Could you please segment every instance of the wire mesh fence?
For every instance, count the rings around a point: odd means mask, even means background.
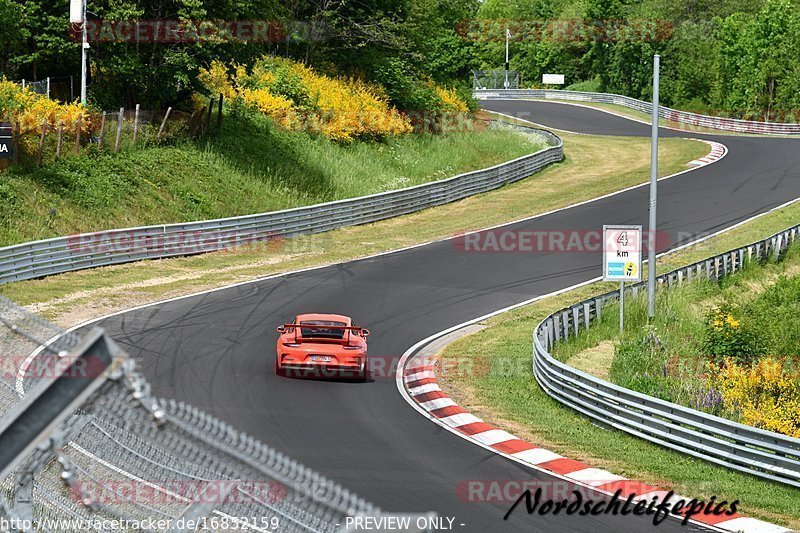
[[[322,533],[339,531],[347,516],[381,513],[376,507],[333,482],[219,420],[181,402],[153,399],[148,384],[136,371],[132,362],[126,359],[119,374],[106,381],[51,437],[50,441],[26,457],[14,474],[2,480],[0,495],[0,516],[18,520],[30,519],[31,529],[57,532],[76,528],[121,531],[137,531],[191,523],[196,530],[309,531]],[[80,342],[79,336],[65,332],[0,296],[0,350],[4,371],[0,384],[0,427],[8,414],[22,402],[26,390],[45,379],[53,379],[41,361],[64,356]]]
[[[74,102],[76,99],[76,88],[74,76],[60,76],[58,77],[46,77],[45,79],[33,81],[23,79],[16,82],[21,86],[34,92],[62,102]]]
[[[501,69],[496,70],[478,71],[473,71],[473,90],[494,89],[518,89],[520,84],[520,74],[516,71],[508,71],[506,80],[506,71]]]
[[[29,116],[6,113],[0,120],[12,124],[12,163],[35,164],[47,164],[67,155],[85,152],[114,152],[140,146],[148,146],[172,142],[173,140],[195,136],[206,123],[200,119],[205,115],[204,111],[188,112],[171,109],[163,110],[121,109],[114,111],[97,112],[93,111],[77,111],[65,119],[46,118],[42,119],[33,119]]]

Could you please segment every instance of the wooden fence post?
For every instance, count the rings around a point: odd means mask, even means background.
[[[161,136],[163,131],[166,123],[171,111],[172,107],[170,105],[167,110],[161,124],[156,137],[157,141]]]
[[[138,137],[139,116],[140,104],[137,103],[135,107],[134,123],[133,144],[136,145]]]
[[[103,111],[101,119],[101,123],[98,140],[98,149],[102,149],[104,132],[106,119],[106,113],[107,112]]]
[[[210,133],[210,125],[215,99],[211,97],[209,104],[206,122],[206,133]]]
[[[121,107],[119,111],[118,118],[117,130],[114,150],[115,152],[119,150],[120,143],[120,139],[124,117],[124,107]]]
[[[56,151],[56,158],[60,157],[62,143],[63,131],[63,120],[59,120],[58,127],[58,131]]]
[[[224,95],[220,92],[218,104],[217,123],[216,125],[218,132],[221,127],[222,121],[222,115],[223,103]]]
[[[42,160],[44,145],[48,126],[47,119],[44,119],[42,123],[41,132],[36,159],[36,164],[40,165]]]
[[[79,155],[80,153],[81,139],[82,119],[82,115],[79,115],[79,116],[76,123],[76,151]]]

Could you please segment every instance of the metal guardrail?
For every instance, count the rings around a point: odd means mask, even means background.
[[[549,99],[593,102],[598,103],[616,104],[648,114],[652,114],[652,103],[621,95],[613,94],[573,91],[538,89],[522,89],[516,90],[475,90],[473,94],[475,98],[484,100],[499,99]],[[762,122],[704,115],[659,106],[659,116],[669,121],[725,131],[762,134],[800,134],[800,124],[792,123],[782,123]]]
[[[544,130],[512,126],[545,136],[550,146],[537,152],[487,168],[458,175],[451,178],[402,189],[355,198],[274,212],[213,220],[112,230],[36,241],[0,248],[0,283],[31,279],[64,272],[148,259],[182,256],[220,250],[260,241],[322,232],[347,226],[364,224],[411,213],[451,202],[494,189],[530,176],[550,164],[563,160],[563,143],[559,137]]]
[[[748,426],[633,391],[608,382],[571,367],[555,359],[549,352],[554,344],[567,339],[590,327],[600,317],[604,304],[618,300],[618,290],[577,303],[552,314],[538,325],[533,334],[533,371],[536,379],[546,393],[559,402],[600,423],[697,458],[788,485],[800,487],[800,439]],[[669,287],[696,279],[718,280],[739,270],[750,261],[777,259],[800,236],[800,225],[796,225],[763,240],[700,261],[657,277],[659,285]],[[642,282],[626,288],[626,298],[646,293],[646,284]]]

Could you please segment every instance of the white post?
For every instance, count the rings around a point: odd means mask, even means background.
[[[46,82],[46,95],[49,99],[50,95],[50,78],[48,75]]]
[[[653,88],[651,138],[651,161],[650,184],[650,194],[648,238],[648,318],[653,318],[655,314],[655,290],[656,268],[656,228],[657,220],[656,216],[657,200],[658,159],[659,91],[659,81],[660,57],[657,53],[654,58]]]
[[[624,286],[625,284],[623,280],[620,283],[620,297],[619,295],[620,309],[619,324],[620,334],[622,334],[624,329]]]
[[[505,75],[504,88],[507,89],[509,88],[509,82],[508,78],[509,74],[509,44],[510,30],[506,27],[506,37],[505,60]]]
[[[23,91],[25,89],[26,85],[26,80],[24,79],[22,79],[22,83],[21,83]]]
[[[86,0],[82,0],[82,13],[83,15],[81,25],[82,23],[82,46],[81,69],[81,104],[85,106],[87,97],[87,54],[86,52],[88,47],[87,30],[86,18],[87,6]]]

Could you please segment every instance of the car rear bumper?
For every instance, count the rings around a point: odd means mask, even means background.
[[[366,366],[365,362],[349,364],[329,364],[313,362],[288,362],[280,365],[280,369],[290,375],[305,376],[305,375],[322,376],[354,376],[361,375],[365,370]]]

